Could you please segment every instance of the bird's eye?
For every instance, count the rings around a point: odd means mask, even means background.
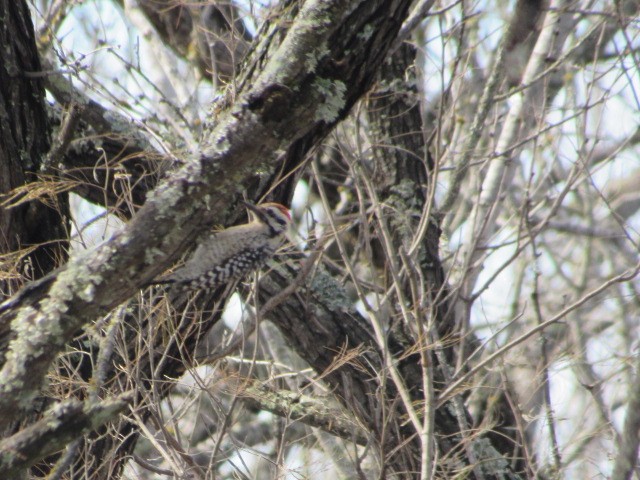
[[[277,222],[279,225],[283,226],[287,224],[287,220],[283,219],[281,214],[280,209],[273,208],[269,208],[267,211],[267,215]]]

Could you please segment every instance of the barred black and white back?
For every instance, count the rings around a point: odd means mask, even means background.
[[[232,281],[237,280],[245,275],[262,267],[282,243],[291,224],[291,218],[289,210],[281,204],[267,203],[256,206],[246,203],[250,218],[249,223],[210,233],[199,245],[183,267],[156,283],[168,283],[177,285],[186,290],[211,289]]]

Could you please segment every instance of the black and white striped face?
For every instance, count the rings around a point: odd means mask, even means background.
[[[291,215],[289,209],[282,205],[277,203],[265,203],[256,206],[247,203],[245,204],[249,210],[254,221],[258,221],[268,226],[270,236],[273,237],[280,235],[286,232],[291,224]]]

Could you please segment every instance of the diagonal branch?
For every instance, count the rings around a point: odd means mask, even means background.
[[[127,407],[131,398],[131,394],[124,394],[116,398],[94,403],[83,403],[75,399],[62,402],[49,411],[38,421],[10,437],[3,439],[0,443],[0,472],[3,478],[14,478],[21,471],[30,466],[43,457],[61,450],[67,443],[83,434],[94,430],[112,420]]]

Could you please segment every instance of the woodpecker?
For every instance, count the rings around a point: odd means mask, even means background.
[[[243,201],[249,213],[249,223],[231,227],[220,231],[215,231],[206,236],[183,266],[174,273],[155,282],[163,284],[173,284],[184,290],[211,289],[240,278],[246,274],[263,266],[283,242],[287,231],[291,224],[290,211],[283,205],[276,203],[264,203],[257,206]]]

